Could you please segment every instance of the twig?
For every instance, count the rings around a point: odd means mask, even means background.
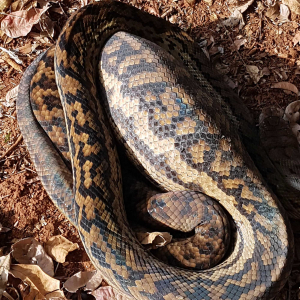
[[[25,167],[24,166],[25,170],[26,170],[36,174],[37,172],[29,168]]]
[[[10,152],[16,148],[18,144],[22,141],[23,138],[21,134],[16,141],[4,154],[0,156],[0,160],[4,159]]]

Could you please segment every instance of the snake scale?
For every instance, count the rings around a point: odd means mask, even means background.
[[[42,182],[52,200],[77,228],[86,250],[95,267],[101,272],[109,284],[128,296],[137,299],[272,299],[284,285],[290,273],[293,255],[293,238],[286,214],[272,191],[268,187],[246,150],[245,145],[253,158],[266,163],[266,173],[272,166],[258,150],[257,134],[249,113],[240,100],[223,82],[195,42],[184,32],[165,21],[123,3],[111,1],[102,1],[81,8],[67,22],[57,41],[55,51],[55,78],[65,114],[72,168],[72,174],[62,157],[36,121],[29,106],[31,78],[38,71],[43,71],[41,77],[48,77],[51,68],[46,63],[39,67],[45,56],[40,55],[27,69],[20,84],[17,102],[17,115],[21,131]],[[193,271],[169,266],[155,258],[143,249],[128,226],[122,200],[122,181],[116,147],[104,110],[103,83],[97,67],[103,48],[109,38],[120,31],[143,38],[168,53],[186,76],[191,98],[181,95],[179,91],[172,90],[181,103],[189,107],[192,114],[183,114],[181,118],[170,118],[176,129],[173,137],[159,135],[159,125],[150,122],[151,112],[143,109],[140,100],[133,95],[118,93],[125,116],[130,110],[133,102],[137,101],[135,114],[129,116],[135,126],[128,128],[122,123],[120,131],[127,152],[159,186],[166,190],[187,190],[200,191],[219,201],[234,221],[237,232],[233,250],[223,262],[213,268],[202,271]],[[297,218],[297,201],[283,201],[284,206],[289,215]],[[287,191],[273,177],[275,170],[269,179],[282,199]],[[154,106],[159,122],[164,122],[162,104],[157,101]],[[188,132],[178,130],[187,124]],[[179,108],[173,103],[172,115]],[[119,86],[112,83],[107,89]],[[297,199],[293,193],[290,198]],[[159,158],[160,164],[154,162]]]

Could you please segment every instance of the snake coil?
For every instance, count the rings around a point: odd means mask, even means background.
[[[55,56],[55,77],[65,116],[72,164],[72,174],[59,154],[33,117],[28,101],[30,97],[29,85],[34,73],[40,71],[39,64],[43,57],[39,57],[26,71],[21,81],[17,103],[18,120],[23,136],[42,182],[51,198],[77,228],[86,250],[92,262],[110,284],[128,296],[138,299],[271,299],[282,288],[290,272],[293,254],[293,241],[286,215],[273,192],[268,188],[245,149],[242,140],[256,138],[251,118],[238,97],[223,83],[221,78],[211,67],[204,54],[187,34],[169,23],[120,2],[102,1],[81,8],[67,22],[56,43]],[[193,97],[188,98],[173,90],[179,100],[191,109],[193,115],[185,115],[181,118],[171,118],[176,129],[188,122],[190,133],[176,131],[173,138],[158,137],[153,134],[156,124],[135,121],[136,128],[131,134],[139,133],[134,143],[130,137],[124,142],[134,150],[128,150],[142,165],[148,174],[165,189],[200,191],[219,201],[232,217],[237,229],[237,236],[233,251],[225,261],[210,269],[198,272],[168,266],[145,252],[128,227],[122,201],[122,182],[116,147],[104,110],[104,101],[99,90],[98,71],[97,66],[104,46],[109,38],[121,30],[150,41],[171,55],[184,71]],[[150,113],[137,111],[136,119],[143,115],[149,120]],[[173,178],[166,176],[166,166],[172,169]],[[151,160],[151,155],[161,161],[160,167]],[[48,67],[44,64],[42,71],[47,75]]]

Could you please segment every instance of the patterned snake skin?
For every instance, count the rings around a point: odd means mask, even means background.
[[[42,182],[53,201],[77,228],[86,250],[95,267],[101,272],[109,284],[128,296],[138,299],[272,299],[283,286],[290,272],[293,255],[293,239],[286,215],[276,197],[268,187],[245,149],[244,143],[251,155],[264,171],[272,175],[267,178],[282,200],[285,208],[290,216],[298,217],[296,194],[290,194],[286,197],[287,192],[276,177],[276,172],[259,147],[258,138],[249,113],[236,95],[222,82],[198,47],[188,35],[169,23],[119,2],[104,1],[82,8],[69,19],[60,36],[55,48],[55,77],[65,114],[73,174],[36,121],[29,106],[30,91],[28,87],[33,76],[40,68],[45,76],[51,77],[50,67],[45,64],[40,67],[41,56],[27,69],[20,84],[17,105],[18,122],[30,153]],[[199,272],[172,267],[158,260],[143,249],[128,226],[122,200],[122,181],[116,147],[104,109],[103,85],[107,85],[108,101],[112,101],[111,119],[119,126],[119,134],[130,157],[164,190],[192,190],[202,192],[219,201],[234,221],[237,232],[233,250],[222,263],[210,269]],[[160,134],[161,124],[167,120],[163,101],[154,101],[154,110],[158,123],[152,122],[154,112],[147,109],[143,97],[137,97],[133,92],[125,93],[116,82],[105,81],[100,83],[97,65],[103,48],[109,38],[121,30],[148,40],[168,53],[185,77],[182,81],[185,86],[181,91],[175,83],[170,89],[166,80],[162,79],[166,93],[180,102],[172,102],[170,122],[175,129],[172,136]],[[187,108],[180,118],[173,117],[181,104]],[[42,96],[55,93],[41,89],[36,91]],[[116,112],[120,109],[128,119],[126,123]],[[158,90],[156,97],[153,86],[150,92],[156,98],[164,91]],[[119,108],[114,107],[116,98],[121,99]],[[55,118],[55,110],[45,116]],[[167,72],[173,66],[166,66]],[[108,71],[104,66],[102,72]]]

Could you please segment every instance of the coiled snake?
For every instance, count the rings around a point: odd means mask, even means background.
[[[20,84],[17,106],[18,121],[23,135],[42,182],[53,201],[77,227],[86,250],[95,267],[102,272],[108,283],[127,295],[139,299],[271,299],[282,288],[290,272],[293,253],[293,241],[286,215],[273,192],[268,188],[245,149],[244,142],[252,156],[260,162],[260,154],[256,133],[249,114],[239,99],[222,81],[221,77],[214,71],[196,43],[183,31],[162,20],[119,2],[104,1],[81,8],[69,19],[60,36],[55,48],[55,76],[65,115],[71,156],[73,175],[34,119],[27,102],[30,96],[29,85],[33,75],[39,67],[40,56],[26,71]],[[188,189],[202,192],[219,201],[232,217],[238,231],[233,250],[222,263],[208,270],[197,272],[168,266],[145,252],[128,227],[122,201],[122,184],[115,143],[105,117],[102,91],[98,76],[97,64],[106,41],[117,31],[124,31],[148,40],[165,50],[178,62],[188,78],[188,88],[197,101],[185,98],[177,91],[176,97],[193,112],[171,120],[177,129],[183,124],[189,124],[187,133],[176,130],[173,137],[156,136],[150,125],[150,112],[138,110],[130,117],[139,136],[124,138],[131,128],[120,128],[124,144],[131,146],[127,150],[134,160],[139,162],[154,181],[166,190],[183,190]],[[129,101],[123,96],[124,111],[130,111],[133,102],[137,100],[137,107],[141,108],[141,103],[132,96]],[[293,204],[288,203],[285,207],[287,211],[296,214]],[[45,63],[40,69],[47,75],[50,68]],[[154,106],[158,110],[161,115],[161,107]],[[168,177],[167,166],[171,171]],[[281,191],[279,182],[276,187]]]

